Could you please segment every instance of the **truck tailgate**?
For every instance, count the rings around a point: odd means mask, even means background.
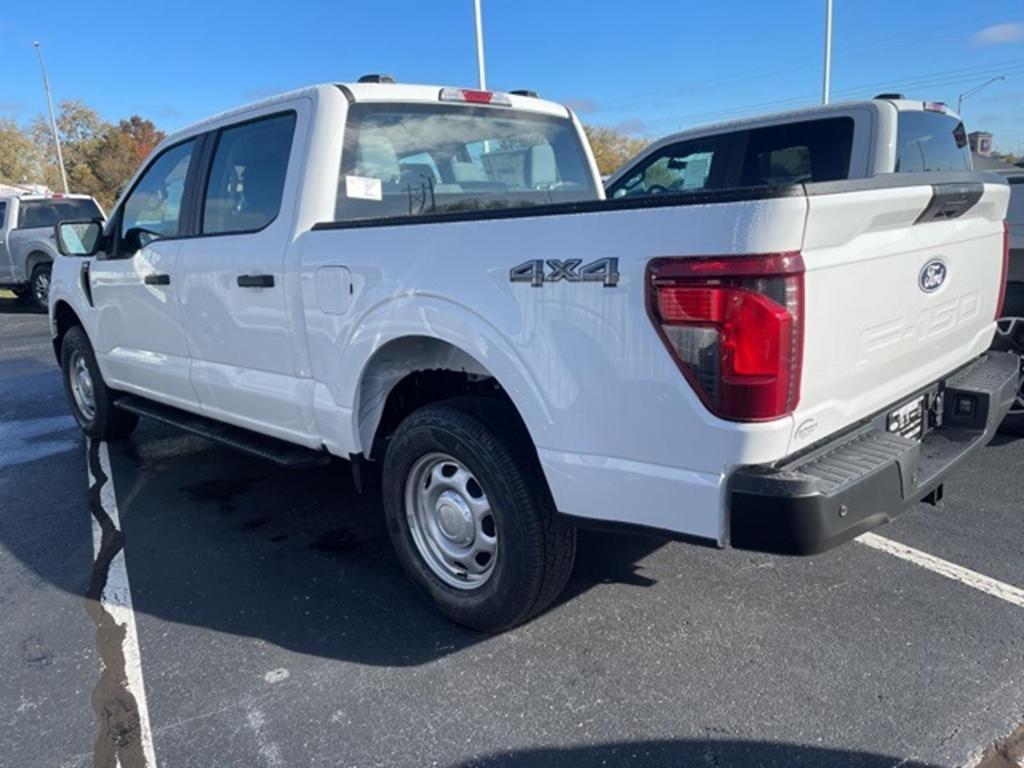
[[[808,186],[808,217],[802,253],[806,267],[804,365],[801,399],[796,411],[790,451],[797,450],[909,396],[983,352],[991,342],[1003,268],[1004,220],[1009,192],[1005,184],[970,182],[924,183],[879,180],[843,188],[843,183]]]

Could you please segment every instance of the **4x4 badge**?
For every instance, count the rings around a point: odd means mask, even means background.
[[[551,283],[563,280],[570,282],[601,282],[606,287],[615,287],[619,281],[619,276],[617,258],[603,258],[582,266],[582,259],[568,259],[564,260],[550,259],[546,261],[539,259],[526,261],[510,270],[510,281],[515,282],[527,282],[536,287],[542,287],[545,282]]]

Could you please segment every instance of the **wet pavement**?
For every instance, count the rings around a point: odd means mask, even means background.
[[[103,523],[98,453],[91,465],[85,442],[68,415],[44,317],[0,298],[0,668],[0,766],[106,766],[115,752],[125,768],[146,762],[121,651],[122,627],[96,599],[113,563],[126,572],[156,764],[170,766],[817,766],[961,766],[1024,722],[1024,608],[857,542],[809,560],[718,550],[636,536],[585,532],[571,584],[557,606],[528,625],[493,638],[451,625],[432,610],[404,577],[391,551],[377,494],[356,495],[346,464],[288,471],[157,424],[143,423],[130,440],[106,446],[120,532],[101,528],[95,558],[93,520]],[[876,533],[1019,588],[1024,588],[1024,440],[997,439],[948,484],[942,508],[918,507]]]

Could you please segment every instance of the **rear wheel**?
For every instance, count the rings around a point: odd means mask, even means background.
[[[557,517],[547,486],[524,429],[507,407],[490,399],[465,397],[425,406],[408,416],[391,439],[383,465],[384,506],[392,542],[406,572],[448,619],[481,631],[497,632],[525,621],[548,607],[562,590],[570,574],[575,555],[576,529]]]
[[[79,325],[67,330],[61,345],[61,365],[66,394],[70,409],[83,432],[91,438],[101,440],[113,440],[127,437],[138,424],[138,416],[114,407],[114,394],[104,383],[97,365],[92,347],[83,329]]]
[[[30,289],[32,297],[38,307],[45,310],[48,309],[48,298],[50,286],[52,267],[50,263],[38,264],[33,270],[30,281]]]

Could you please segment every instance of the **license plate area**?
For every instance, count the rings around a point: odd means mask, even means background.
[[[886,428],[889,432],[898,434],[906,438],[914,440],[921,440],[924,435],[928,412],[928,395],[921,395],[888,412],[886,419]]]

